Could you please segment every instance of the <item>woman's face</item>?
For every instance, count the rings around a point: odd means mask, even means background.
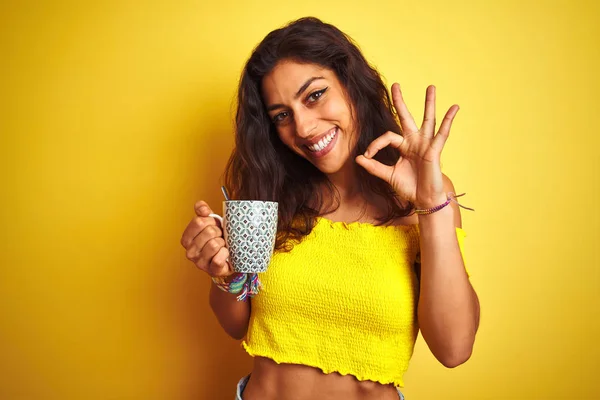
[[[303,64],[286,60],[278,63],[272,71],[262,79],[262,94],[269,116],[273,122],[283,143],[293,151],[309,161],[325,174],[335,174],[349,161],[356,139],[350,105],[343,87],[333,71],[315,64]]]

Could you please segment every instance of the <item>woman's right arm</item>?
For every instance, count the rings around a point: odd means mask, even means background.
[[[219,223],[215,218],[209,217],[212,211],[206,202],[200,200],[195,206],[196,217],[188,224],[181,238],[181,244],[186,250],[186,257],[200,269],[204,271],[211,277],[223,277],[229,280],[233,278],[234,272],[227,260],[229,256]],[[209,297],[209,303],[214,313],[225,332],[235,339],[239,340],[243,338],[247,332],[250,315],[250,301],[237,301],[237,295],[225,292],[218,288],[212,281]]]
[[[237,301],[237,295],[225,292],[217,287],[212,281],[209,297],[209,303],[220,324],[227,333],[234,339],[241,340],[246,334],[248,328],[250,315],[250,301],[249,297],[246,301]]]

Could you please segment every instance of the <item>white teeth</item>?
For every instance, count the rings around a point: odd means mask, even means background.
[[[314,152],[317,152],[322,150],[330,143],[337,133],[337,128],[336,130],[323,138],[317,143],[313,145],[308,146],[309,149]]]

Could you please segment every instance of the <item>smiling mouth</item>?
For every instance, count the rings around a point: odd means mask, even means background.
[[[333,147],[334,140],[337,136],[338,132],[338,128],[336,126],[331,132],[321,139],[318,143],[306,146],[311,153],[318,156],[323,155],[329,151],[331,147]]]

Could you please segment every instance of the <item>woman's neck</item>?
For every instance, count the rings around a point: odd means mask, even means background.
[[[325,212],[324,217],[337,221],[350,222],[355,221],[372,220],[371,214],[373,206],[368,199],[369,196],[363,191],[363,187],[359,180],[358,167],[351,159],[344,167],[334,174],[330,174],[326,177],[335,189],[339,202],[331,200],[335,203],[324,206],[327,210],[331,205],[335,208],[333,211]]]
[[[343,204],[347,202],[355,202],[357,198],[362,198],[362,188],[358,176],[357,165],[353,162],[347,162],[338,172],[328,175],[328,179],[335,188],[339,194],[341,203]]]
[[[375,224],[379,224],[381,220],[388,213],[388,206],[386,198],[370,191],[359,179],[358,165],[353,162],[353,160],[350,160],[339,172],[327,176],[328,180],[333,186],[337,192],[339,200],[339,204],[334,200],[330,203],[326,202],[321,210],[322,216],[333,221],[345,222],[348,223],[357,221]],[[408,225],[417,223],[416,215],[398,218],[387,221],[385,225]]]

